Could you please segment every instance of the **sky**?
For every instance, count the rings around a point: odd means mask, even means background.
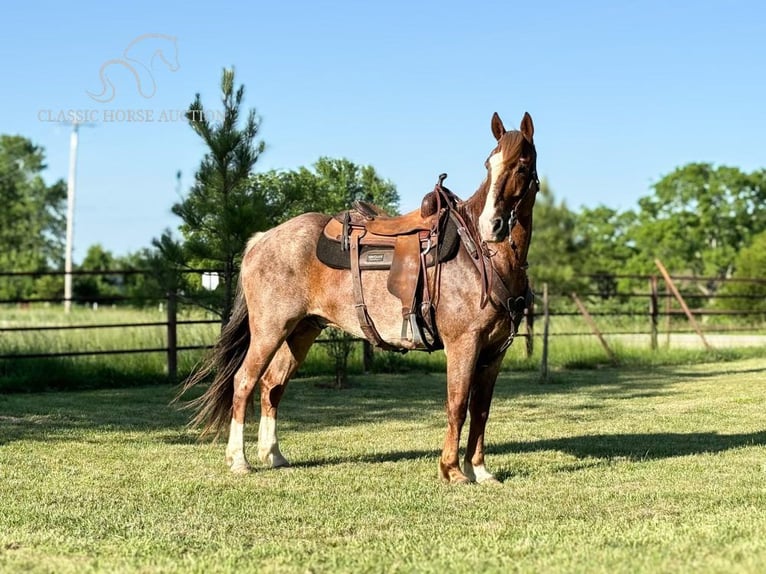
[[[147,246],[166,229],[176,230],[180,221],[169,211],[191,185],[205,148],[181,116],[199,92],[207,110],[220,110],[220,78],[223,67],[235,67],[237,83],[246,86],[245,107],[255,109],[262,121],[259,136],[267,145],[255,171],[298,169],[326,156],[371,166],[397,186],[402,212],[414,209],[442,171],[449,174],[446,185],[464,199],[473,194],[486,175],[484,161],[494,145],[489,120],[498,111],[508,129],[517,129],[525,110],[534,119],[539,173],[548,180],[556,199],[575,209],[603,205],[619,210],[633,209],[659,179],[688,162],[709,162],[750,171],[766,167],[766,3],[755,1],[712,2],[624,1],[496,1],[468,2],[424,0],[193,2],[136,1],[126,2],[16,2],[5,3],[0,41],[0,134],[21,134],[46,149],[46,181],[67,180],[71,127],[64,121],[74,116],[89,122],[79,129],[73,258],[79,262],[91,244],[99,243],[119,256]]]

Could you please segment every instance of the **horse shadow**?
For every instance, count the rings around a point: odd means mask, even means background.
[[[712,454],[752,446],[766,446],[766,430],[748,433],[726,434],[711,432],[676,433],[637,433],[593,434],[526,441],[514,441],[487,445],[487,456],[556,451],[576,457],[580,461],[593,459],[605,461],[622,460],[640,462],[702,454]],[[432,459],[439,456],[440,450],[417,450],[413,449],[347,457],[320,458],[293,462],[293,466],[309,468],[358,462],[367,463],[400,462],[424,459]],[[510,471],[501,471],[498,478],[505,479],[517,474]]]
[[[766,446],[766,430],[748,433],[726,434],[711,432],[671,433],[673,432],[596,434],[544,439],[526,442],[509,442],[489,447],[490,452],[501,454],[513,454],[549,451],[556,451],[571,455],[579,459],[615,459],[641,461],[680,457],[701,454],[712,454],[750,446]]]
[[[133,432],[153,432],[160,441],[173,444],[193,444],[199,441],[198,432],[186,428],[191,413],[180,408],[183,403],[170,404],[179,389],[170,386],[109,389],[71,393],[42,393],[43,401],[32,400],[33,395],[0,395],[0,445],[23,439],[46,440],[72,440],[73,436],[86,437],[94,429]],[[423,412],[437,413],[444,409],[444,373],[398,376],[351,379],[355,386],[341,391],[329,390],[318,385],[319,377],[292,383],[279,414],[284,437],[296,430],[313,431],[385,420],[415,421],[421,418]],[[719,452],[747,446],[766,445],[766,431],[737,434],[721,434],[714,432],[592,434],[487,444],[487,454],[517,454],[547,451],[558,451],[581,459],[624,459],[640,461]],[[668,371],[653,373],[614,370],[613,375],[594,384],[592,374],[586,371],[569,371],[560,375],[555,384],[537,384],[535,374],[528,372],[503,373],[495,390],[495,399],[530,406],[550,395],[581,395],[586,398],[579,408],[598,408],[601,398],[629,400],[655,396],[671,397],[681,391],[677,385],[668,383]],[[355,462],[396,462],[438,456],[439,450],[435,449],[401,449],[383,453],[351,455],[345,458],[294,460],[295,466],[316,466]],[[686,376],[691,378],[714,377],[716,372],[697,373],[679,368],[673,372],[673,377]],[[257,415],[249,414],[250,429],[257,429]],[[426,424],[443,425],[443,419],[439,417]],[[718,374],[729,372],[723,366]]]

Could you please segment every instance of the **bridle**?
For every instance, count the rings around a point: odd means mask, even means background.
[[[524,312],[532,303],[533,294],[527,281],[524,295],[515,297],[500,276],[492,262],[495,254],[481,238],[475,221],[465,210],[465,204],[442,184],[448,175],[441,174],[434,189],[438,212],[444,207],[456,226],[461,242],[471,261],[479,273],[481,287],[480,308],[484,309],[493,298],[508,315],[510,323],[510,334],[495,352],[481,358],[482,364],[487,364],[510,347],[517,333],[517,326]],[[539,189],[539,181],[535,164],[528,175],[529,181],[519,195],[513,198],[514,202],[508,217],[508,238],[511,248],[518,257],[511,233],[518,221],[518,208],[530,193],[536,193]],[[436,267],[434,285],[438,287],[440,267]],[[526,260],[516,268],[525,273],[528,266]],[[435,333],[435,327],[429,319],[426,325]],[[509,173],[496,183],[504,185]]]
[[[525,311],[532,303],[534,296],[527,278],[525,292],[523,296],[514,297],[508,287],[499,275],[494,266],[492,259],[496,253],[491,250],[485,241],[480,240],[478,230],[474,229],[475,237],[479,239],[480,251],[480,256],[472,259],[480,274],[482,282],[482,293],[481,308],[489,301],[490,293],[494,294],[500,305],[508,314],[510,322],[510,331],[508,337],[492,355],[483,358],[482,363],[487,364],[507,350],[513,342],[517,332],[517,325],[520,321]],[[526,278],[527,261],[520,262],[516,245],[513,239],[512,231],[518,222],[518,210],[520,206],[530,193],[534,194],[538,192],[540,183],[535,164],[533,160],[528,182],[519,195],[511,199],[515,200],[508,216],[508,241],[518,263],[517,270],[524,272]],[[509,169],[495,185],[504,186],[507,178],[510,174]]]
[[[518,208],[533,189],[533,194],[539,191],[539,185],[540,183],[537,172],[535,162],[532,160],[532,167],[529,176],[529,182],[518,196],[510,199],[515,200],[513,206],[509,212],[508,219],[508,239],[511,245],[515,248],[513,241],[511,232],[518,221]],[[510,170],[506,170],[496,182],[496,187],[502,189],[506,182],[507,178],[511,176]],[[489,159],[493,154],[490,155],[485,162],[485,167],[490,171],[490,164]],[[482,241],[482,245],[486,246],[486,243]]]

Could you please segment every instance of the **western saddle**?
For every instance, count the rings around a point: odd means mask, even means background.
[[[361,283],[362,270],[389,270],[387,285],[389,292],[400,299],[403,319],[401,338],[412,343],[414,348],[431,351],[443,347],[435,326],[434,315],[438,296],[440,263],[455,256],[459,243],[455,224],[448,215],[453,212],[459,198],[441,184],[447,176],[442,173],[433,191],[425,196],[419,209],[399,217],[391,217],[374,205],[361,201],[354,202],[353,209],[336,215],[326,225],[317,249],[317,256],[325,263],[336,268],[349,268],[352,273],[355,306],[361,328],[368,340],[386,350],[407,351],[383,341],[368,312]],[[436,266],[433,285],[428,281],[427,267]]]

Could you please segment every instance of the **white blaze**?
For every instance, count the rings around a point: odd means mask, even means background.
[[[492,220],[497,216],[495,208],[497,197],[499,190],[496,189],[496,184],[502,170],[505,160],[502,149],[489,157],[490,173],[490,181],[486,201],[479,219],[479,232],[481,239],[485,241],[494,240],[492,229]]]

